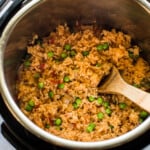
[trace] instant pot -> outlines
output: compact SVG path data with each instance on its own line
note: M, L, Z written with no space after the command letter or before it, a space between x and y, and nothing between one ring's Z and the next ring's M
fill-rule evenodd
M29 41L34 33L38 34L40 37L45 36L51 31L55 29L57 25L67 23L70 28L74 26L77 20L80 24L87 25L92 25L96 24L99 28L109 29L114 28L122 31L128 34L130 34L133 39L133 41L139 45L143 51L142 52L143 57L150 63L150 3L146 0L114 0L110 1L102 0L77 0L73 1L69 0L58 0L60 1L52 0L0 0L0 27L1 31L0 40L0 92L2 96L1 102L3 100L6 109L20 126L22 127L39 139L47 143L70 149L107 149L120 146L132 141L148 131L149 133L150 125L150 116L140 125L131 131L125 134L115 138L107 140L94 142L80 142L68 140L58 137L52 134L48 133L37 126L26 117L21 111L16 103L16 96L15 85L17 70L24 57L26 53L26 47Z

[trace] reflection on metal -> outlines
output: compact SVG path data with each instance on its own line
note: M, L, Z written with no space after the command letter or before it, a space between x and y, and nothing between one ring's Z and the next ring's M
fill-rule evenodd
M7 13L7 12L12 5L13 4L13 0L6 0L6 1L2 6L0 9L0 18L3 17L4 14Z

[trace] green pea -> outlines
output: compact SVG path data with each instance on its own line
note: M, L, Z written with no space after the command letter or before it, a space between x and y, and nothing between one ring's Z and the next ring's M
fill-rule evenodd
M109 126L111 129L112 131L114 127L114 126L110 124Z
M54 97L54 93L51 91L50 92L49 90L48 95L51 99Z
M91 103L92 102L95 100L95 97L91 96L89 96L88 99Z
M63 52L62 54L61 52L61 58L65 59L65 57L66 59L68 55L66 54L68 53Z
M24 63L25 68L26 67L30 67L31 63L29 60L26 60Z
M140 88L142 86L139 84L134 83L133 86L137 88Z
M139 123L141 123L145 120L143 118L139 118Z
M57 58L56 58L53 60L57 63L60 63L61 59Z
M94 66L99 67L102 65L100 63L95 63L97 64Z
M97 46L97 50L100 51L106 50L109 49L109 44L107 43L102 43L104 44L100 44Z
M119 106L120 109L125 109L127 107L126 103L120 103Z
M71 50L70 52L70 56L73 57L76 55L76 51L75 50Z
M64 76L64 77L63 81L66 82L70 82L70 80L69 76Z
M71 49L71 45L70 44L66 44L64 47L65 50L70 51Z
M35 105L34 101L32 100L31 99L28 103L28 105L30 105L32 107L36 106Z
M104 50L103 49L103 45L101 44L97 46L97 50L100 51Z
M57 118L54 122L54 123L56 126L60 126L62 123L62 122L61 118Z
M29 106L31 105L26 105L25 110L30 112L31 110L32 112L33 107Z
M104 43L103 45L103 49L106 50L109 48L109 44L108 43Z
M90 133L91 132L95 129L96 125L94 123L90 123L86 129L86 131Z
M77 105L80 105L82 101L81 100L80 98L76 98L75 102L76 102Z
M39 45L42 46L43 40L40 38L36 38L38 39L35 39L34 43L35 45Z
M102 97L98 97L97 100L98 104L103 104L103 98Z
M144 119L148 117L148 112L147 112L143 110L143 111L140 112L140 118L143 118Z
M74 109L80 108L79 107L82 102L80 98L78 96L75 100L75 102L73 104Z
M133 60L134 56L133 52L129 51L128 53L130 58L132 58Z
M38 84L38 88L41 89L45 88L44 87L44 83L43 82L39 82Z
M104 111L109 115L111 115L112 112L110 108L108 108Z
M50 58L54 56L54 53L51 51L47 53L48 57Z
M98 119L102 120L104 118L104 114L101 112L100 111L97 115Z
M75 102L72 104L75 110L76 109L79 107L77 103Z
M135 55L132 51L128 51L128 54L131 59L136 60L139 58L139 55Z
M82 54L84 56L88 56L89 55L89 51L83 51Z
M33 100L29 100L25 108L25 110L30 111L32 111L35 105L34 101Z
M55 129L57 130L61 130L62 129L61 126L56 126Z
M108 101L104 101L106 102L103 102L103 106L106 108L110 106L108 105L110 105Z
M62 89L66 86L65 85L64 83L60 83L59 85L58 83L58 88L61 89Z
M40 73L35 73L34 76L34 78L39 78L40 77Z
M49 129L50 128L50 124L48 123L46 123L45 126L45 128Z

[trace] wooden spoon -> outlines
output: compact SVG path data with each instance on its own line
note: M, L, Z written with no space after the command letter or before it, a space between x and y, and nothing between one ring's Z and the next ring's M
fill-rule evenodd
M112 70L111 74L108 76L107 80L105 80L103 84L99 86L99 92L104 93L116 93L121 94L128 98L128 99L132 101L139 106L144 109L148 112L150 113L150 94L137 88L126 83L122 78L117 68L113 67Z

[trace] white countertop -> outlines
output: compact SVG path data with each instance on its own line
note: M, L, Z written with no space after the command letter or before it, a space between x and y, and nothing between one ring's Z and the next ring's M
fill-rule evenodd
M0 118L0 149L3 150L16 150L3 136L1 133L1 125L3 121L1 115Z

